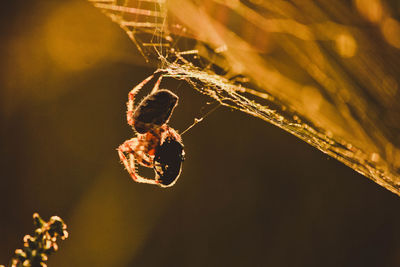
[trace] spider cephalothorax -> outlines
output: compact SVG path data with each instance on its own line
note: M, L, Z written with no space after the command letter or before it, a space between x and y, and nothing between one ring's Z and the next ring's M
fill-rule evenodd
M142 100L136 108L134 102L135 96L142 87L155 76L151 75L141 83L132 89L128 95L127 112L127 121L137 133L135 137L126 141L117 149L121 160L134 181L141 183L156 184L162 187L169 187L175 184L180 174L184 157L183 143L180 135L172 128L167 125L172 113L178 102L178 96L167 89L158 89L163 75L161 75L150 94ZM136 163L149 168L153 168L155 172L155 179L150 179L142 177L138 174Z

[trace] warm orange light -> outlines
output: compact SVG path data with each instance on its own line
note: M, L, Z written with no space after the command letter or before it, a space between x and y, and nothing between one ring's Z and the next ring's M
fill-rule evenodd
M338 35L335 41L336 45L336 49L339 55L345 58L349 58L354 56L357 50L357 44L355 40L352 35L346 34L342 34Z
M385 19L381 25L381 29L382 33L389 44L396 48L400 49L400 22L392 18L389 17Z
M383 8L380 0L354 0L356 6L361 15L362 15L368 20L371 22L377 23L378 22L382 19L383 15Z
M304 86L301 90L301 99L308 114L313 114L319 110L321 105L323 101L322 95L319 92L317 88L310 86Z
M62 67L68 70L81 70L92 66L109 54L112 48L115 37L115 30L105 25L100 26L95 24L98 17L90 13L85 10L86 6L81 3L67 3L57 10L49 17L45 30L46 46L51 57ZM91 27L90 25L96 25L96 27Z

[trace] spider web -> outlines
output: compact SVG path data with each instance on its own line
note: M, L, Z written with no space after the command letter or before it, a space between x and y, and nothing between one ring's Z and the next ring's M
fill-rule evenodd
M149 64L154 64L168 76L187 81L194 89L216 100L222 105L236 109L275 125L296 136L334 158L340 161L394 193L400 196L400 116L398 84L400 55L400 41L385 33L385 22L388 18L392 23L388 33L400 34L400 24L397 17L381 11L379 22L356 0L352 6L346 1L335 1L334 5L329 1L287 1L275 0L267 1L209 0L205 1L181 0L89 0L123 29ZM388 3L376 0L370 0L383 10L390 10ZM381 28L382 34L371 39L372 27Z

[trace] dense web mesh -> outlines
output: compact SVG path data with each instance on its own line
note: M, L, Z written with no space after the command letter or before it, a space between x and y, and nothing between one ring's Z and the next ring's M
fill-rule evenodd
M400 23L391 3L377 0L359 1L330 1L326 0L312 1L295 0L291 1L272 0L268 1L209 0L205 1L185 0L102 0L90 1L121 27L135 44L147 62L156 66L167 76L187 81L194 89L214 99L223 105L239 110L273 124L289 132L400 196L400 116L398 84L400 75Z

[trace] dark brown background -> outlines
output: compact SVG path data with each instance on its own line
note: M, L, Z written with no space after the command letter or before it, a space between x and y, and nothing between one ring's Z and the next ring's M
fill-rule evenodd
M125 120L125 103L131 87L150 75L154 69L146 68L135 47L118 27L84 1L38 1L10 1L1 7L0 28L1 47L0 98L0 178L0 263L7 263L15 249L21 247L23 235L32 233L31 213L38 212L46 219L53 215L60 215L68 225L71 238L60 243L60 251L50 258L49 266L329 266L398 266L400 262L400 198L292 136L260 120L222 107L183 136L187 156L181 178L174 187L166 190L132 182L120 163L115 148L133 135ZM170 80L162 84L180 95L180 103L171 120L172 127L182 131L197 117L201 116L207 100L182 82Z

